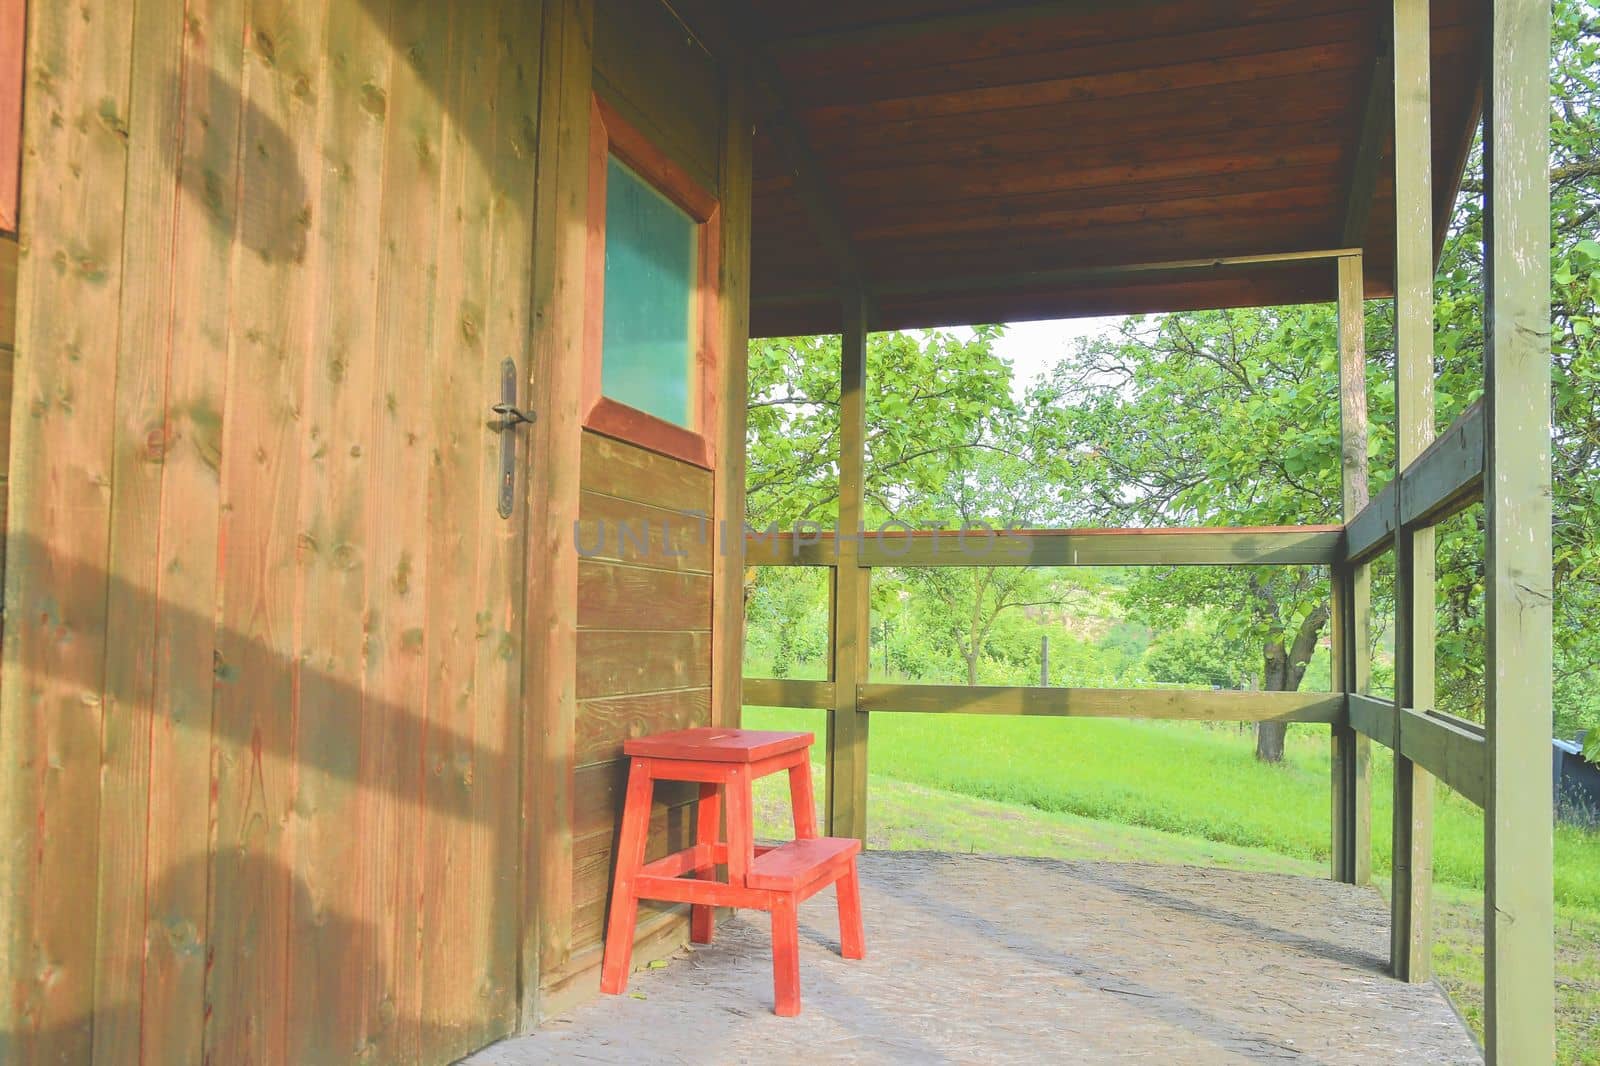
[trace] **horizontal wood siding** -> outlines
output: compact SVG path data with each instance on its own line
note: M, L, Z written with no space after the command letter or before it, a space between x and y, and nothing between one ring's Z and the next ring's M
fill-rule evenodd
M577 707L574 752L572 939L573 960L584 958L601 940L612 867L612 843L620 817L626 770L620 747L627 737L711 723L711 605L714 544L702 520L712 507L712 474L706 470L590 432L584 432L579 526ZM693 794L688 786L661 785L657 787L648 853L655 858L688 841ZM640 929L660 920L660 908L640 908Z
M14 322L18 416L15 422L4 669L0 671L0 830L0 1059L44 1062L369 1062L454 1060L518 1025L523 520L496 514L501 435L487 418L508 355L525 382L534 242L541 0L153 0L31 4L27 110L21 246L0 239L0 407L7 398ZM641 709L607 706L609 721L630 721Z

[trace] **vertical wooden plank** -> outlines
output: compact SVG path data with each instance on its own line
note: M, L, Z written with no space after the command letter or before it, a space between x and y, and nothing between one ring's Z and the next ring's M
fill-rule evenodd
M498 53L488 4L453 5L440 35L448 42L437 95L442 106L441 185L432 359L428 374L430 431L428 436L426 609L429 713L423 758L422 1054L426 1061L451 1060L489 1041L491 1029L485 1022L494 993L488 962L493 874L484 861L489 853L481 798L495 777L494 768L477 763L477 627L482 605L479 593L479 530L485 515L499 522L493 498L485 498L480 473L488 409L498 390L484 390L483 316L487 298L492 193L487 168L495 111L481 99L496 84Z
M428 814L424 809L423 745L430 715L426 636L426 592L430 569L427 500L430 459L428 375L432 356L441 182L439 93L447 49L448 12L424 0L395 0L388 39L396 52L391 68L384 150L376 332L377 372L373 397L373 455L366 522L371 542L367 575L367 712L363 722L363 746L372 748L371 784L363 783L366 838L383 842L386 854L374 861L362 914L374 925L387 978L383 1007L387 1026L374 1037L384 1059L422 1058L422 890L427 856L421 840Z
M26 0L0 0L0 232L16 232L18 227L19 183L22 140L24 45L27 14Z
M480 445L480 560L476 679L479 774L492 778L478 791L474 815L490 832L491 852L487 859L494 876L488 965L497 995L492 1007L497 1033L514 1031L519 1023L519 953L521 929L534 918L524 910L521 885L522 851L523 631L528 510L523 499L510 520L500 520L496 507L501 443L490 434ZM496 79L493 172L493 226L479 396L494 396L500 386L501 358L514 358L525 400L531 318L530 272L533 254L540 51L543 3L497 4L499 60ZM517 430L519 455L528 460L530 437L527 428Z
M389 4L373 0L361 6L335 2L326 6L326 59L318 86L321 119L316 141L332 179L323 181L313 213L308 253L317 265L316 303L321 308L306 361L299 432L302 475L298 520L301 628L298 643L300 703L295 742L299 755L294 872L300 883L291 915L288 974L289 1054L292 1061L328 1060L377 1046L384 998L383 961L369 929L378 916L363 908L363 872L389 844L366 833L362 799L364 718L377 711L364 700L365 640L360 622L366 610L369 470L376 356L373 313L381 234L372 222L380 210L387 92L393 52L388 41Z
M295 799L295 730L299 707L295 657L300 603L295 575L300 471L299 417L309 334L318 311L308 229L323 162L317 146L317 95L323 51L321 10L292 0L254 0L246 16L243 91L245 99L238 236L235 243L234 318L223 444L221 629L217 642L215 801L215 843L210 891L210 951L206 995L206 1054L217 1061L285 1061L289 998L284 992L290 918L298 888L291 845L299 830Z
M529 521L524 629L524 706L526 715L523 802L526 907L523 940L522 1027L529 1028L538 1020L540 979L557 976L570 960L572 931L572 848L577 596L577 553L570 537L578 514L587 227L589 128L593 74L593 0L547 0L541 54L534 256L532 278L533 319L530 404L541 412L532 433L527 484Z
M167 430L158 529L161 605L156 624L154 714L151 724L149 822L146 852L146 952L142 996L142 1044L146 1061L181 1064L201 1061L207 942L207 897L211 824L212 718L221 507L220 478L225 391L229 376L232 291L241 127L242 0L191 0L187 7L178 198L171 256L173 306L169 363Z
M1488 784L1486 808L1486 1048L1490 1063L1548 1062L1554 1053L1551 766L1548 741L1551 717L1551 555L1548 140L1550 7L1539 0L1496 0L1491 6L1484 135L1486 292L1485 402L1488 432L1485 476Z
M829 714L826 789L826 818L829 835L855 837L865 842L868 715L859 709L858 686L866 682L869 650L870 571L858 567L864 491L866 333L866 301L860 291L852 291L844 298L844 326L841 345L840 464L838 553L833 575L833 672L835 703Z
M25 58L29 80L21 216L29 220L20 245L15 394L11 432L13 481L5 581L4 665L0 670L0 820L7 842L0 857L0 1027L18 1061L82 1061L90 1057L96 932L95 856L99 821L99 772L115 381L107 369L117 352L122 272L132 5L106 0L70 5L40 4L32 12Z
M721 399L721 422L717 429L713 522L708 533L715 538L713 612L712 722L735 728L740 722L744 643L744 548L750 240L753 157L753 127L748 108L745 67L731 56L724 80L725 116L722 153L719 299L723 325L716 391Z
M156 621L161 585L157 520L167 439L167 361L172 293L171 271L163 268L171 255L177 188L173 167L180 119L177 77L183 51L183 0L155 0L137 6L130 51L133 56L127 125L127 207L123 225L123 282L114 366L116 397L106 625L117 636L107 647L101 749L94 1055L97 1061L128 1061L140 1054L140 1000L145 950L146 847Z
M1397 476L1434 438L1433 383L1433 295L1429 0L1394 0L1396 252ZM1396 752L1394 780L1391 933L1391 965L1396 976L1406 981L1425 981L1431 973L1431 887L1433 776ZM1432 708L1434 696L1434 530L1398 529L1396 536L1396 700L1398 707Z
M1343 519L1348 522L1366 506L1369 498L1368 471L1368 419L1362 256L1356 255L1337 259L1338 327L1340 358L1341 459ZM1334 822L1333 877L1344 882L1362 884L1370 880L1371 852L1370 768L1371 740L1345 724L1333 727L1332 755ZM1365 564L1346 572L1335 573L1334 657L1340 690L1365 694L1371 685L1368 637L1370 606L1370 570Z

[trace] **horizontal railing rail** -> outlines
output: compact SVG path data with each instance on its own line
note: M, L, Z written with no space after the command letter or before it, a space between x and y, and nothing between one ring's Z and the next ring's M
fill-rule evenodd
M923 683L869 683L857 686L859 710L869 713L922 713L1198 721L1216 723L1278 722L1347 726L1412 760L1476 805L1484 807L1487 782L1487 745L1481 725L1438 712L1396 707L1395 702L1366 695L1335 692L1305 692L1009 686L976 686ZM835 705L836 691L832 681L744 677L743 700L746 705L827 710Z
M1343 527L1336 525L1276 527L1227 527L1108 529L924 530L887 529L861 532L857 565L864 568L907 567L1057 567L1141 565L1334 565L1342 556ZM755 532L746 534L746 564L752 566L836 566L838 536L829 532Z
M1434 526L1481 499L1485 456L1484 412L1481 403L1473 404L1347 525L1343 561L1349 565L1365 562L1392 548L1396 529Z

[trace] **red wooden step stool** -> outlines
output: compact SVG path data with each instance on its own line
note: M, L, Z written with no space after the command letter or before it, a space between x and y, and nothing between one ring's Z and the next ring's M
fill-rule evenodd
M616 856L616 869L602 967L601 991L622 994L629 976L639 899L691 903L691 940L710 944L714 934L713 908L720 906L765 910L771 914L776 1014L795 1017L800 1011L797 910L800 902L836 883L842 957L864 958L864 936L855 858L861 846L857 839L818 837L809 760L813 734L729 729L695 728L625 741L624 750L631 763ZM655 780L700 783L696 843L691 847L646 864L644 859ZM773 847L755 846L753 839L751 782L779 771L788 771L796 840ZM728 841L718 838L725 793ZM715 880L719 864L728 868L727 882Z

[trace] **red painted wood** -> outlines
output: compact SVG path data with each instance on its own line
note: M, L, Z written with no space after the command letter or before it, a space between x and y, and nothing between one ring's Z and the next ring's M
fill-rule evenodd
M585 354L583 413L585 427L710 470L716 467L715 429L721 400L716 387L721 356L717 343L721 309L720 290L721 220L719 202L667 154L597 94L592 98L587 221ZM693 393L696 401L690 428L680 427L601 396L605 262L606 177L608 160L613 153L699 223L699 275L696 286L699 315Z
M830 884L838 884L841 954L852 959L864 956L864 937L855 859L862 845L856 839L818 837L809 761L812 734L699 728L626 741L625 750L632 760L617 853L617 865L602 968L601 990L616 995L625 989L630 969L633 932L640 898L687 903L691 905L691 939L704 944L714 937L714 907L725 906L767 910L772 919L775 1013L794 1017L800 1010L797 912L799 903ZM700 782L696 844L645 866L643 859L654 780ZM756 847L753 838L752 781L760 775L788 772L797 840L773 847ZM718 864L727 864L728 881L715 880ZM718 839L725 811L727 841Z
M653 789L650 760L635 758L631 763L622 821L616 850L617 862L613 897L602 963L601 991L618 995L625 989L630 970L638 900L635 883L644 859Z
M814 741L814 734L807 732L785 732L699 727L626 740L623 747L627 755L666 760L683 760L688 762L749 763L794 751L808 749ZM669 778L674 767L665 766L660 768L662 778Z
M0 0L0 231L15 232L18 228L19 207L18 188L21 153L24 42L26 21L26 0Z
M829 880L826 874L851 866L860 849L860 841L853 838L821 837L794 841L778 847L755 859L746 882L750 887L780 891L795 891L810 885L821 875L823 880Z
M774 1013L783 1017L798 1016L801 1008L800 997L797 914L798 902L794 893L779 893L774 896L771 911L771 927L775 994Z
M815 838L818 834L810 762L807 758L799 761L788 770L796 839Z
M727 808L728 853L727 860L729 883L747 887L749 871L754 861L752 779L748 767L735 766L729 770L729 778L725 786L725 800Z
M719 840L721 817L721 799L717 784L708 783L701 785L697 815L697 846L714 855ZM713 906L696 903L691 910L691 939L693 943L708 944L714 940L715 918ZM704 862L695 869L696 877L704 881L716 881L716 866L714 862Z
M853 860L837 883L836 890L840 929L841 956L848 959L861 959L865 957L865 938L857 868Z

